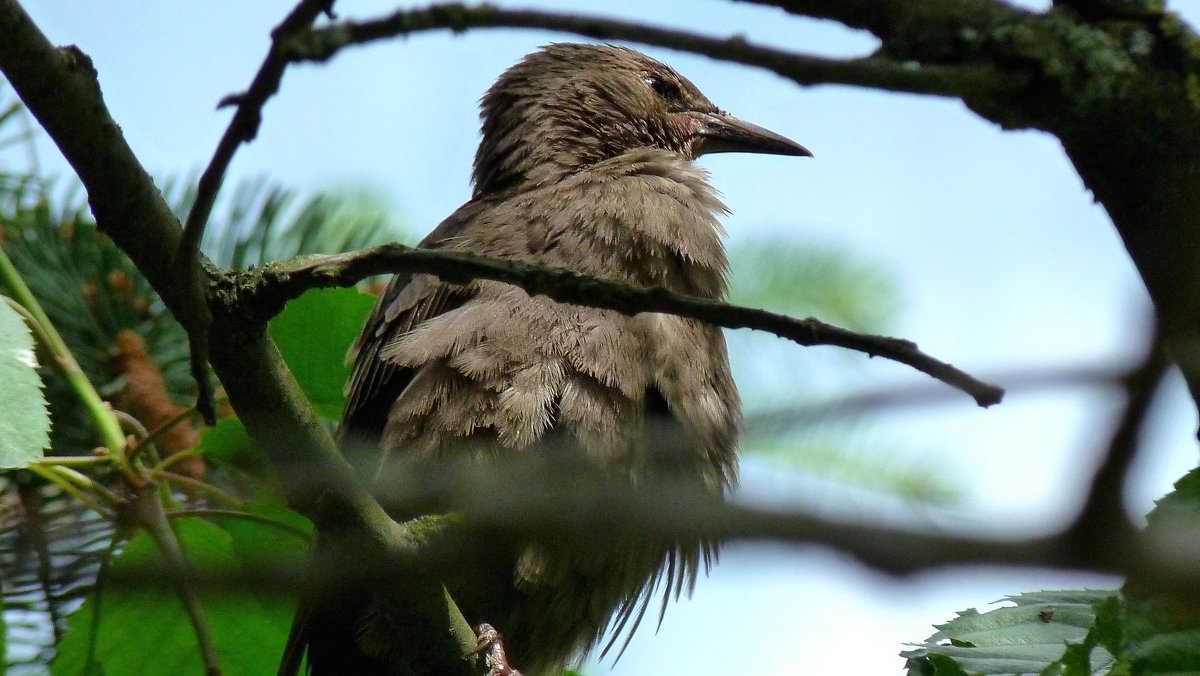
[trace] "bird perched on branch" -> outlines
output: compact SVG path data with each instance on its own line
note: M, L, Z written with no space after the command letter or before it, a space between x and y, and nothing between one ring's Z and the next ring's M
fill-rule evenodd
M633 314L556 302L492 280L450 285L429 274L398 275L381 295L351 351L354 367L340 431L344 443L373 450L367 479L377 481L394 462L417 466L473 458L537 457L628 483L660 478L693 483L719 494L736 480L740 405L719 327L657 312ZM693 159L703 154L733 151L808 156L810 152L791 140L728 115L668 66L628 48L590 44L553 44L531 54L505 72L481 100L482 140L473 165L474 196L423 240L421 247L464 251L574 270L636 286L655 286L715 300L725 297L727 264L718 219L726 210ZM468 622L493 624L503 636L509 660L528 675L555 669L602 639L608 627L637 623L649 595L688 587L712 553L709 543L619 541L597 548L564 539L496 535L485 556L465 555L442 579ZM402 665L406 644L385 602L366 590L346 598L317 600L298 613L289 652L307 647L313 674L421 674L420 666ZM508 487L536 496L539 486Z

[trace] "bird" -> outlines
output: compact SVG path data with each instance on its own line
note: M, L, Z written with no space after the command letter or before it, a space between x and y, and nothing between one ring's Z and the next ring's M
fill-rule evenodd
M721 495L736 483L741 410L722 332L711 324L663 313L631 314L560 302L493 280L450 284L431 274L396 274L373 307L347 357L353 364L338 441L358 449L353 462L376 488L391 466L438 468L444 462L530 457L631 483L662 476ZM728 151L811 157L811 152L792 140L729 115L674 69L634 49L609 44L555 43L541 47L505 71L480 100L481 138L472 169L473 196L420 242L419 248L465 252L575 271L637 287L656 287L708 299L725 299L728 263L722 242L725 208L695 157ZM550 673L598 645L619 626L636 625L651 593L690 586L715 551L713 544L633 541L594 549L497 534L484 554L465 555L442 580L467 620L496 627L512 666L527 675ZM294 668L305 646L311 674L418 674L378 592L342 589L298 610L281 673Z

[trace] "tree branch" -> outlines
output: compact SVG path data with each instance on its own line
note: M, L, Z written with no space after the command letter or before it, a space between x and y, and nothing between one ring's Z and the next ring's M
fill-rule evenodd
M637 288L560 268L550 268L509 260L495 259L463 252L417 249L393 243L345 254L305 256L266 265L262 270L243 273L229 280L229 302L258 313L263 321L281 310L284 303L311 288L353 285L365 277L388 272L409 272L433 274L448 282L464 284L481 277L520 286L532 295L544 295L558 301L616 310L629 315L641 312L665 312L731 328L749 328L768 332L805 346L826 345L842 347L906 364L972 396L983 408L1001 401L1003 389L980 381L954 367L921 352L912 341L857 333L810 318L801 320L762 310L674 293L664 288Z
M379 499L390 508L417 512L432 503L465 517L464 521L493 534L507 532L526 537L550 537L560 542L580 542L582 546L603 548L612 540L649 539L668 542L762 540L824 545L846 552L868 566L893 574L907 574L956 565L1016 565L1120 573L1132 566L1153 570L1160 562L1141 560L1134 532L1119 532L1080 547L1077 541L1062 534L1030 538L1006 539L939 533L932 534L897 527L826 518L806 512L759 508L727 501L703 489L671 478L643 477L637 485L594 476L532 458L511 458L494 462L443 462L430 469L392 468L378 483L383 492ZM570 486L570 490L532 492L521 488L533 485ZM432 567L442 554L430 550ZM442 544L452 548L470 545L464 543Z
M914 2L910 0L742 0L740 1L779 7L792 14L837 21L849 27L867 30L886 41L905 33L923 33L927 39L934 35L948 37L945 29L973 25L977 27L1030 15L1029 13L997 0L939 0L935 2Z
M1022 87L1021 79L1002 73L989 64L979 63L952 66L928 65L879 57L848 59L829 59L752 45L740 36L722 39L606 18L524 10L503 10L490 5L467 6L459 4L442 4L422 9L400 10L388 16L365 22L347 22L299 34L288 43L287 57L293 61L325 61L345 47L428 30L447 29L459 32L472 28L536 28L573 33L599 39L626 40L701 54L717 59L764 68L802 85L835 83L906 92L952 96L993 94Z

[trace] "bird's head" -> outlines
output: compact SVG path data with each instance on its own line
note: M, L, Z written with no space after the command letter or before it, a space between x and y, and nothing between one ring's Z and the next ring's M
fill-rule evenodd
M639 148L657 148L674 152L690 159L706 153L743 152L812 156L803 146L770 131L730 116L712 103L691 82L666 65L631 49L609 45L556 43L531 54L505 72L483 97L481 104L483 138L475 158L473 178L476 196L517 187L546 185L605 160Z

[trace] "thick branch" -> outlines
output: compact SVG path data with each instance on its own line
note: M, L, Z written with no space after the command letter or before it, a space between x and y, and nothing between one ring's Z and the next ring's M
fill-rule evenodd
M544 295L558 301L612 309L628 314L643 312L667 312L731 328L749 328L769 332L805 346L824 345L843 347L903 363L963 391L985 407L999 402L1003 395L1002 388L982 382L956 368L921 352L912 341L857 333L810 318L801 320L774 313L675 293L660 287L645 289L623 285L562 268L548 268L514 261L489 258L463 252L416 249L398 244L387 244L360 251L328 256L308 256L267 265L261 272L242 273L251 278L251 285L239 282L235 286L242 289L236 302L243 307L256 308L268 315L278 312L283 303L310 288L353 285L359 280L379 273L404 271L432 274L452 283L465 283L481 277L517 285L534 295Z
M946 29L989 25L998 20L1008 20L1028 13L996 0L939 0L935 2L915 2L911 0L742 0L742 1L779 7L790 13L815 18L835 20L849 27L868 30L885 41L904 33L942 34L946 38Z
M459 4L444 4L422 9L402 10L372 21L340 23L330 27L299 35L289 43L289 58L293 60L325 61L344 47L428 30L449 29L459 32L472 28L537 28L574 33L599 39L631 41L701 54L718 59L767 69L803 85L830 83L853 85L896 91L953 96L970 94L981 95L1014 88L1022 84L985 63L951 66L925 65L879 57L851 59L829 59L752 45L740 37L721 39L605 18L534 11L500 9L490 5L466 6Z
M1005 539L949 534L929 534L903 528L827 518L809 513L761 508L727 502L706 489L671 478L643 477L635 488L627 482L601 479L531 458L489 463L446 463L420 473L419 493L384 493L379 497L386 505L416 511L432 503L467 517L466 521L490 533L509 532L525 537L547 537L602 548L610 541L646 538L671 542L761 540L824 545L846 552L865 564L892 574L907 574L940 567L975 564L1041 566L1112 573L1127 571L1129 566L1153 569L1156 562L1138 560L1137 535L1123 531L1082 546L1073 532L1025 539ZM378 482L383 490L410 491L414 485L410 469L404 468ZM531 485L570 486L570 490L530 491L523 488Z

